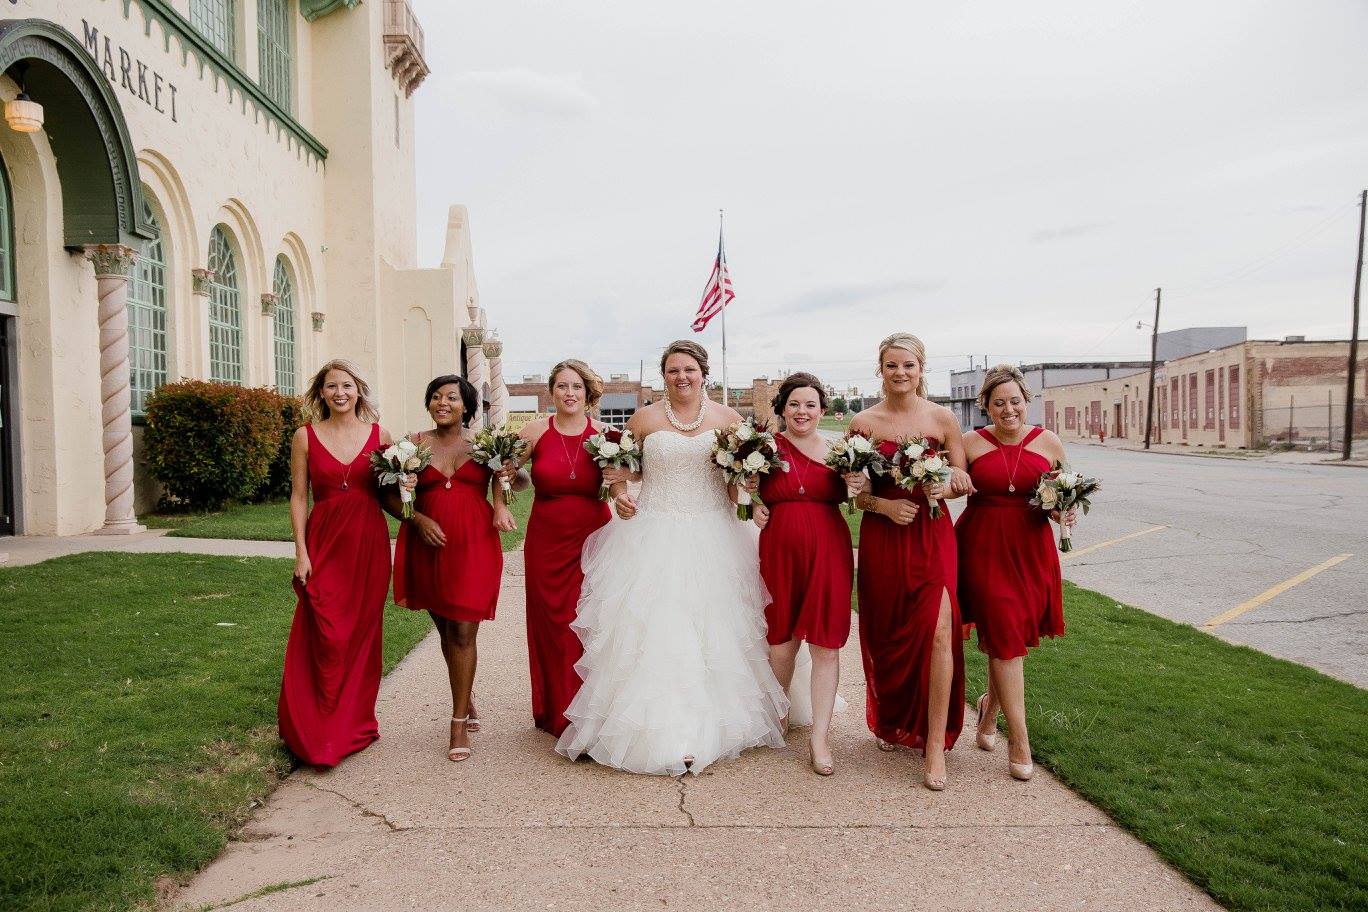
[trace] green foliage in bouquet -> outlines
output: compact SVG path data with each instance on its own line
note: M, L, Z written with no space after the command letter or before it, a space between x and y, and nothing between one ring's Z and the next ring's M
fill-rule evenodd
M165 490L166 505L199 510L220 509L227 501L251 498L269 480L273 461L279 457L285 425L279 394L271 390L195 380L185 380L158 388L147 401L144 451L150 471Z

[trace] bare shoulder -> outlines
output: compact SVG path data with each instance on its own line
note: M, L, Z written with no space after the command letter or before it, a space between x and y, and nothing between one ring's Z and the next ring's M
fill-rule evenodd
M937 427L944 428L953 428L957 433L961 430L959 421L952 410L946 406L928 401L926 402L933 420Z
M378 433L379 441L382 446L387 446L393 443L393 438L390 432L382 426L379 426Z
M601 433L609 426L598 419L590 417L589 421L591 426L596 433Z
M1034 442L1040 452L1055 461L1062 462L1066 460L1066 452L1062 441L1056 433L1047 429L1043 429Z
M548 421L539 420L530 421L519 430L519 437L534 447L548 427Z
M626 423L626 428L631 431L636 439L641 439L651 432L664 426L665 422L663 408L659 403L653 403L636 410Z
M732 407L714 402L711 402L709 408L710 413L716 415L723 425L729 425L739 423L742 419L740 413Z
M976 430L962 433L961 441L967 457L972 460L982 455L993 447Z
M848 430L870 435L876 430L882 420L882 402L856 413L851 419L848 426Z

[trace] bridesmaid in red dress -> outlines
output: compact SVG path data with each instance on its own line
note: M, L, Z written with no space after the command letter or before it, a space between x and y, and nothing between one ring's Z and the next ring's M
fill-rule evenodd
M471 695L477 662L476 639L480 622L495 618L503 564L499 531L512 531L516 524L490 469L470 459L470 442L465 430L478 410L477 392L468 381L458 375L443 375L429 382L424 399L435 426L417 437L432 450L432 462L418 474L414 515L401 526L395 553L394 598L397 605L429 613L438 632L447 669L453 704L447 758L459 762L471 756L468 732L478 730ZM387 494L393 507L398 507L398 493L392 489Z
M585 538L610 520L609 506L598 497L604 474L584 447L585 440L603 428L587 414L603 395L603 382L585 362L568 359L556 365L549 374L548 386L555 407L552 417L528 423L519 433L528 443L535 494L524 544L527 636L529 653L533 718L537 728L559 737L569 723L563 713L583 683L574 667L582 655L582 643L570 624L575 620L582 581L581 558Z
M964 722L964 677L962 640L951 632L959 630L956 544L948 509L937 519L930 518L926 490L905 491L885 475L871 483L861 474L851 474L846 482L863 489L856 499L863 512L858 559L859 632L867 682L867 720L883 751L902 746L924 751L924 785L935 792L944 789L946 782L944 751L953 747ZM878 353L884 398L852 419L850 428L883 442L889 453L898 437L925 436L943 445L956 472L955 486L968 489L959 423L948 409L928 401L924 376L925 348L917 337L901 332L883 340ZM929 493L951 494L938 489Z
M391 568L388 531L368 457L372 450L391 443L390 435L379 426L377 410L368 385L355 365L342 359L327 362L313 378L304 397L318 422L299 428L292 437L290 514L297 552L293 584L299 597L285 653L282 685L278 703L279 733L290 751L304 763L329 769L378 738L375 706L381 675L382 618ZM312 490L313 510L307 503Z
M964 622L976 624L979 649L989 657L989 686L977 702L979 717L975 743L988 752L995 748L999 705L1006 715L1009 735L1009 772L1016 780L1030 780L1033 768L1025 715L1024 656L1046 636L1064 635L1060 563L1049 518L1073 525L1073 512L1049 516L1029 503L1040 476L1066 457L1062 443L1054 433L1025 423L1031 394L1020 371L1011 365L999 365L987 371L978 399L993 424L963 437L974 490L955 527L960 551L973 565L960 571L959 590Z
M839 507L849 494L843 478L824 463L830 445L816 430L828 404L821 380L808 373L799 372L787 376L773 401L773 410L783 418L784 430L775 437L781 454L790 470L763 475L758 489L764 505L757 509L756 521L762 528L759 544L760 572L772 599L766 610L770 665L787 694L801 642L807 641L812 661L811 680L812 725L809 742L811 767L818 775L831 776L834 766L827 739L835 702L839 673L839 649L847 642L851 624L851 599L854 565L850 533Z

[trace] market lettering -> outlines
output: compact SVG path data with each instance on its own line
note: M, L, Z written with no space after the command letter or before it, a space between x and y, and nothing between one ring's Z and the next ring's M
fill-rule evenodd
M178 123L177 96L177 86L122 47L113 45L108 35L102 35L83 18L82 22L84 45L111 84L124 89L162 114L169 114L172 121ZM117 70L114 51L117 47Z

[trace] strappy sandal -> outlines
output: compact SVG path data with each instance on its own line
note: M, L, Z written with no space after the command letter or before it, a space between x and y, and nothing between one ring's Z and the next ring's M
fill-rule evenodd
M470 712L467 724L467 731L471 733L478 733L482 730L481 720L476 714L472 698Z
M472 749L468 747L451 747L447 753L447 760L454 762L460 762L468 759L472 754ZM470 720L469 716L465 717L454 717L450 720L454 723L462 723L467 725L467 731Z

